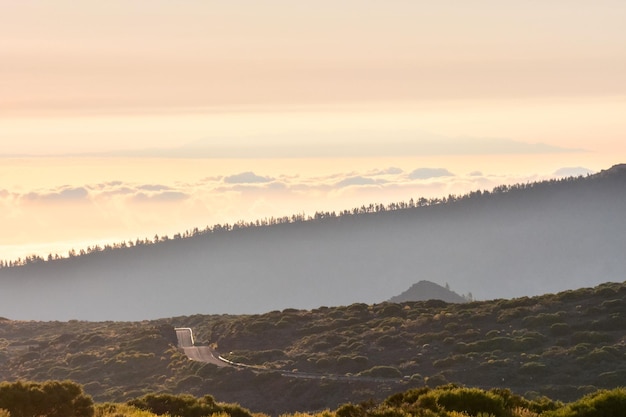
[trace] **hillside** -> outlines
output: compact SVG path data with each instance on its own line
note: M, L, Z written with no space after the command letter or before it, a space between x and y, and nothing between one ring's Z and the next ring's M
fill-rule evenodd
M31 322L0 320L0 380L24 380L70 379L85 385L85 390L98 401L122 401L153 392L189 393L199 396L210 394L222 401L238 403L249 409L278 415L284 412L333 409L343 403L382 399L394 393L426 385L432 387L451 382L482 388L507 388L530 399L543 395L568 402L598 389L626 386L626 283L607 283L596 287L534 297L453 304L437 301L401 303L359 304L332 308L274 311L259 315L198 315L142 322ZM219 367L187 360L175 347L174 327L193 327L198 344L210 344L232 361L263 367L264 371ZM312 377L301 378L302 372Z
M397 303L413 301L417 301L440 300L451 303L460 303L469 301L465 298L447 288L431 282L422 280L417 283L412 285L410 288L398 295L390 298L388 301L393 303Z
M117 249L98 250L81 256L0 269L0 314L14 319L65 320L138 320L189 314L258 313L293 307L303 309L351 304L356 302L377 303L401 292L417 281L447 282L462 294L471 292L476 299L512 298L599 284L605 281L621 281L626 274L626 258L622 255L626 242L626 165L621 165L591 176L497 188L489 192L476 191L466 196L416 201L392 206L373 205L338 214L318 212L310 222L296 217L266 225L218 226L188 236L164 239L155 244L142 243Z

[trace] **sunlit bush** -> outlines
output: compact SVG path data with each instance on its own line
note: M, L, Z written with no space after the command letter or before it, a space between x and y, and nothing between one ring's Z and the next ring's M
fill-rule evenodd
M619 388L611 390L602 390L586 396L558 410L544 413L545 417L605 417L620 416L624 415L624 410L626 410L626 388Z

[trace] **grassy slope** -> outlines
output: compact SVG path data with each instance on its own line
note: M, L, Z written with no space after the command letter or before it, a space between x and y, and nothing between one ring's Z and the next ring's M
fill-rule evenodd
M485 388L508 387L520 394L547 395L555 399L572 400L597 388L609 388L626 384L626 284L612 283L590 288L537 297L455 304L433 301L398 304L385 303L373 305L355 304L345 307L276 311L259 315L201 315L143 322L36 322L0 321L0 380L25 380L72 379L84 385L97 401L129 399L150 392L187 392L197 395L212 394L221 401L236 402L249 409L275 414L288 411L334 408L343 403L378 399L412 387L453 382ZM276 369L328 374L375 375L380 372L395 378L338 380L331 378L309 380L283 377L276 372L253 373L249 370L223 369L188 361L174 348L173 326L192 326L199 342L214 343L220 351L239 361Z

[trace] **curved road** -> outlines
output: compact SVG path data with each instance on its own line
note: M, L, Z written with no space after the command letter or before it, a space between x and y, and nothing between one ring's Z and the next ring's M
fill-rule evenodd
M175 329L178 340L178 346L182 349L189 359L201 362L210 363L222 367L233 366L217 358L219 355L213 350L207 346L195 346L194 343L192 331L190 328L177 328Z
M394 378L385 378L348 375L318 374L297 371L275 370L270 370L248 365L230 362L224 359L219 359L219 354L215 351L207 346L195 346L191 328L175 328L176 333L178 340L178 345L184 352L189 359L201 362L210 363L220 367L228 367L245 368L250 369L256 372L277 372L286 377L305 379L321 379L344 380L348 381L353 380L357 380L377 382L389 382L395 380ZM398 380L404 380L403 378Z

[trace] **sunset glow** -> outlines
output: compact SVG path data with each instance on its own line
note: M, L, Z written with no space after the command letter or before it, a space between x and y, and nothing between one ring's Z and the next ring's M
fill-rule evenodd
M626 160L626 3L619 1L564 1L511 4L497 1L458 3L352 1L303 3L275 0L263 3L190 1L180 4L162 0L132 2L0 1L0 218L0 259L13 259L30 254L65 253L71 248L169 234L213 224L323 210L341 210L375 202L386 203L424 196L440 196L559 176L558 169L569 168L571 173L596 172ZM419 179L411 174L419 168L442 168L453 175Z

